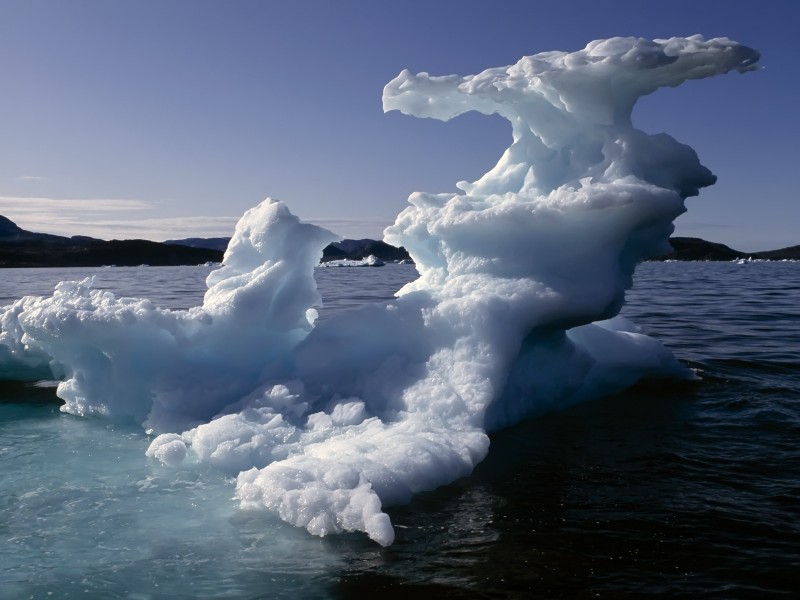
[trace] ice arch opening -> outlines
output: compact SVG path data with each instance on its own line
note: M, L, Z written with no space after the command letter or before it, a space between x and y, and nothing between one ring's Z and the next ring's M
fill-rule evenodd
M487 454L490 431L544 411L620 391L643 377L692 377L666 348L617 316L637 261L665 250L673 219L685 210L684 200L715 180L693 151L665 134L648 135L633 128L630 112L639 96L692 79L756 68L758 53L725 38L692 37L663 40L624 38L597 41L576 52L546 52L468 77L402 73L384 88L384 109L446 120L470 110L503 116L512 123L513 142L494 167L476 182L460 182L458 194L415 193L385 235L385 241L408 248L421 275L387 305L373 305L315 325L313 306L319 303L312 271L333 233L298 220L282 202L267 200L241 217L221 268L210 275L203 305L188 311L162 310L146 300L119 298L91 287L91 281L62 283L51 298L25 298L1 310L0 373L32 378L51 371L64 375L58 390L68 412L137 420L156 434L147 455L177 468L189 461L206 461L237 476L236 495L244 507L264 507L316 535L362 530L381 545L391 544L395 533L383 507L466 475Z

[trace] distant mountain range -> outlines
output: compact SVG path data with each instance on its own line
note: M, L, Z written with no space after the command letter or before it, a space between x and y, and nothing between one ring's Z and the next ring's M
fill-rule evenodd
M0 268L19 267L82 267L112 265L125 266L151 265L155 266L194 265L221 261L230 238L191 238L167 241L162 243L143 240L117 240L107 241L85 236L66 237L23 230L6 217L0 216ZM741 259L800 260L800 245L776 250L751 253L740 252L722 244L714 243L697 238L674 237L670 241L675 251L651 260L696 260L727 261ZM397 261L410 258L406 250L373 239L345 240L331 244L324 249L322 260L360 260L372 254L384 261Z

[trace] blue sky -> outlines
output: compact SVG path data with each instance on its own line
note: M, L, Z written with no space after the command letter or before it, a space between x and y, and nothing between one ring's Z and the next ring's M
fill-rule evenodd
M296 214L348 237L379 237L413 191L455 192L455 181L475 179L492 167L510 141L510 126L498 117L468 114L447 123L381 112L382 87L404 68L439 75L476 73L545 50L579 50L590 40L621 35L653 38L691 35L726 36L762 51L762 71L691 82L643 99L634 112L634 125L651 133L664 131L694 148L720 181L689 201L689 212L677 221L677 235L702 237L748 251L800 244L800 215L794 181L798 163L800 53L796 39L800 2L789 0L578 1L334 1L74 0L0 0L0 212L30 230L113 238L165 238L229 235L239 214L268 196L284 200Z

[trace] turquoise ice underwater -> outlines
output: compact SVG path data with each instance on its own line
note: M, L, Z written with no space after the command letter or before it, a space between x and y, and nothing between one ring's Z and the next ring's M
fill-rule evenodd
M402 288L394 302L372 305L316 323L317 290L313 270L333 233L296 219L282 202L268 200L247 212L239 222L221 268L211 272L202 306L180 311L159 308L150 300L125 298L92 287L91 280L60 283L51 297L26 297L3 308L0 337L0 372L4 379L31 380L59 378L58 394L69 414L101 417L109 432L139 425L155 437L143 453L164 465L160 477L178 482L209 471L237 479L234 494L243 508L263 508L317 536L360 530L381 545L391 545L396 533L383 507L407 502L412 495L467 476L489 451L489 433L541 413L624 390L643 378L690 378L695 376L662 345L617 315L639 261L665 250L673 219L685 211L684 200L715 180L693 151L665 134L648 135L632 127L630 114L638 97L695 78L756 69L758 53L726 39L693 37L651 41L625 38L598 41L575 53L544 53L469 77L402 73L384 88L384 109L447 120L469 110L501 114L512 123L513 142L494 168L475 183L460 182L458 194L411 194L410 205L385 232L386 242L405 246L416 262L419 277ZM141 457L141 470L154 468Z

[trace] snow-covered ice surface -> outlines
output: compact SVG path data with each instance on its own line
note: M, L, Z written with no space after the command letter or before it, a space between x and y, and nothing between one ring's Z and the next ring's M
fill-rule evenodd
M388 305L370 305L315 324L318 297L313 270L334 234L295 218L283 203L268 199L242 216L220 269L210 273L203 305L186 311L160 309L147 300L122 298L92 287L92 280L60 283L51 297L27 297L0 309L0 379L62 379L57 390L67 412L140 423L155 435L146 455L178 470L197 460L237 476L236 496L243 507L266 507L287 521L320 536L343 531L363 531L380 544L391 545L395 533L383 506L407 501L413 493L438 487L469 473L489 450L489 432L542 412L620 391L645 377L692 378L666 348L617 316L638 261L666 250L673 219L684 211L684 200L716 180L689 148L665 134L648 135L632 127L631 112L639 96L692 79L757 68L758 53L727 39L694 37L651 41L627 37L596 41L576 53L546 52L469 77L402 73L383 90L384 109L446 120L470 110L505 116L512 124L513 142L493 168L475 183L459 182L460 194L412 193L409 206L385 232L386 242L407 248L420 274Z

